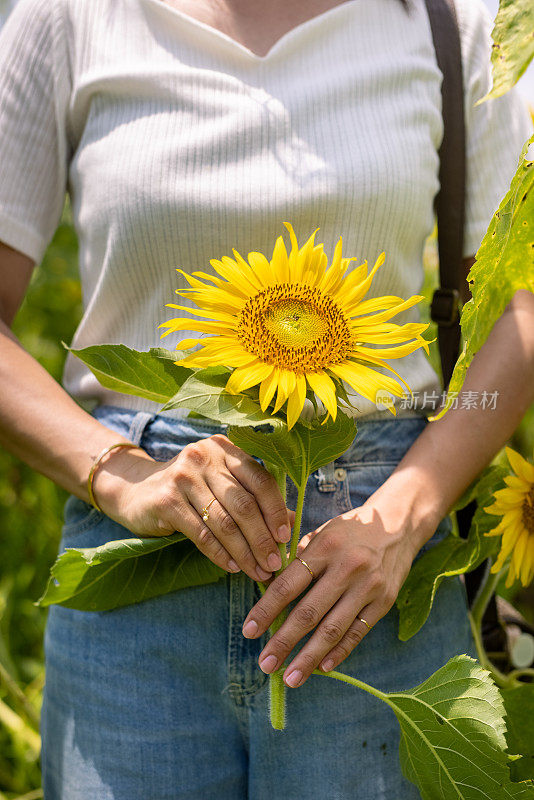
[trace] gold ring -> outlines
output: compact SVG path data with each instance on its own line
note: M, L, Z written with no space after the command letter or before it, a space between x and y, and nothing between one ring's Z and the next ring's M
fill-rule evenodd
M301 558L297 556L296 555L297 560L299 560L308 570L312 578L312 580L315 580L315 576L312 570L308 564Z
M359 616L357 616L357 619L366 625L366 626L370 631L372 628L372 626L363 618Z
M208 510L210 506L216 499L214 496L211 501L204 507L202 509L202 519L205 523L209 518L209 514Z

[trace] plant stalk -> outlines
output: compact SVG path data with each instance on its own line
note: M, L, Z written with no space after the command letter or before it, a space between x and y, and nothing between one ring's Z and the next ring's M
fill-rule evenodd
M313 670L312 674L336 679L347 683L363 690L381 700L389 705L392 705L388 697L384 693L372 686L358 679L340 672L333 670L329 672L325 672L318 670Z
M278 730L283 730L285 726L285 701L286 687L282 678L285 667L283 666L270 674L269 684L270 704L270 718L273 729ZM276 572L278 576L295 557L299 539L303 508L308 476L303 464L302 480L298 488L298 498L290 550L289 563L286 559L286 545L279 544L282 558L282 568ZM275 619L269 629L271 637L279 630L288 615L288 611L286 607Z
M503 571L493 574L488 569L488 573L483 584L480 588L469 614L470 625L480 664L491 674L496 684L502 688L510 688L517 683L517 681L499 670L491 661L487 655L484 647L481 628L484 613L503 573Z
M520 668L522 669L517 669L510 672L508 676L509 679L516 681L517 684L526 683L517 679L519 679L522 677L527 677L534 678L534 668Z
M479 589L471 610L471 615L476 624L481 626L484 613L503 573L502 571L494 574L489 571L483 584Z
M304 501L309 474L306 469L306 461L303 457L303 465L301 477L301 481L298 487L297 507L295 513L295 519L293 532L291 540L291 545L289 559L289 564L293 561L296 555L300 533Z

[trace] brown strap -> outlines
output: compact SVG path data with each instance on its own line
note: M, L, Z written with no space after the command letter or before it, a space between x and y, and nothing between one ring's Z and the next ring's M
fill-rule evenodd
M440 274L440 287L434 294L431 307L431 317L438 325L438 339L444 386L448 385L459 352L460 334L458 303L465 284L462 265L465 204L465 136L463 82L460 39L454 0L425 0L430 22L438 66L443 75L442 88L442 110L444 133L439 152L440 163L439 176L440 188L435 201L438 229L438 243Z
M438 340L445 388L449 383L459 351L460 335L458 300L468 298L468 287L463 267L463 241L465 202L465 133L461 49L454 0L425 0L430 21L438 65L443 75L442 90L442 108L444 135L439 152L440 162L439 180L440 190L436 198L436 204L441 287L434 293L431 309L431 318L438 323ZM489 636L499 629L495 595L493 595L484 615L483 639L487 649L495 648L495 639ZM460 536L467 536L476 506L473 502L456 514ZM480 586L480 577L476 571L466 573L465 579L470 605ZM484 572L488 567L486 563L478 569L478 573Z

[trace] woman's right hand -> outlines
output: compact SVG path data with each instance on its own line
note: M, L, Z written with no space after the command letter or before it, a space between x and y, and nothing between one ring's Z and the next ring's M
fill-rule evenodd
M241 569L254 580L266 581L282 565L277 542L288 542L291 534L288 512L276 481L264 467L220 433L188 445L170 462L155 462L144 450L117 450L103 460L95 475L93 486L99 505L106 514L140 537L166 536L178 530L184 534L213 562L227 571L236 572ZM207 522L202 521L202 509L212 501Z

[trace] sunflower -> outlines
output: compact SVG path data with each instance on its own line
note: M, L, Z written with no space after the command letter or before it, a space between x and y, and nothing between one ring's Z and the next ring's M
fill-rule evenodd
M233 369L225 388L230 393L239 393L259 384L259 402L264 412L274 399L273 415L287 402L288 427L292 428L301 413L309 389L318 397L331 417L336 419L338 395L343 397L343 380L362 396L374 402L379 391L400 397L407 385L385 360L404 356L428 345L421 335L428 326L420 323L395 324L388 321L396 314L413 306L423 298L417 295L407 300L392 296L364 300L374 275L386 258L383 252L369 273L367 261L345 273L353 259L342 257L342 238L337 242L330 267L322 244L313 243L318 228L300 249L292 225L284 223L290 234L291 249L288 255L282 235L276 241L271 260L258 252L250 252L246 261L234 248L234 259L226 256L210 262L219 277L197 271L190 275L178 269L191 287L176 293L194 302L199 310L171 303L167 306L205 318L199 321L180 316L159 326L167 329L162 337L176 331L193 330L210 336L181 340L180 348L203 345L178 363L191 367L205 367L221 363ZM399 380L377 371L377 367L393 373Z
M513 450L507 447L506 454L514 473L504 478L508 488L497 491L494 496L495 502L484 510L490 514L503 517L496 527L485 535L490 536L502 535L501 549L498 557L492 568L494 573L502 569L509 555L512 554L505 587L511 586L518 579L526 587L534 578L534 466Z

